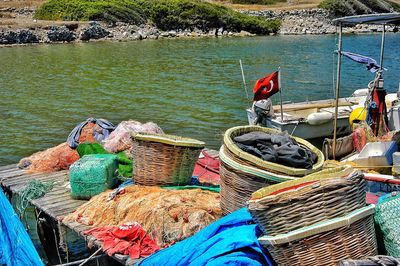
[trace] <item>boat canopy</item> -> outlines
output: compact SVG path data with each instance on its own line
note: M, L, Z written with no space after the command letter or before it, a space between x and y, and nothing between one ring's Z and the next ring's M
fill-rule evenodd
M370 14L364 15L350 16L339 18L332 20L334 24L370 24L385 25L389 24L394 25L400 25L400 13L382 13L380 14Z

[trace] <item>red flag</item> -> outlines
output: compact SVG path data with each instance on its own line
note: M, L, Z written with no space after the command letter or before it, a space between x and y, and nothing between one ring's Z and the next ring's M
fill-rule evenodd
M254 93L254 101L257 101L269 98L270 97L274 94L278 92L280 88L279 79L279 71L277 71L260 79L256 81L253 91Z

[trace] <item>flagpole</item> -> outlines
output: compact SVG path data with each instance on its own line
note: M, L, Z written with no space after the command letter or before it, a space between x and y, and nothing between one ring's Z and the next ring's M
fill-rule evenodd
M250 100L247 89L245 78L243 68L241 59L239 60L240 64L242 79L244 87L246 94L247 101L248 100Z
M337 128L338 110L339 96L340 84L340 80L341 76L340 75L341 67L342 47L342 24L343 23L339 22L339 31L338 48L337 77L336 79L335 106L334 129L333 132L333 159L336 159L336 150Z
M282 97L282 93L281 76L281 69L282 68L278 67L278 82L279 86L280 100L280 110L281 118L281 122L283 122L283 108Z

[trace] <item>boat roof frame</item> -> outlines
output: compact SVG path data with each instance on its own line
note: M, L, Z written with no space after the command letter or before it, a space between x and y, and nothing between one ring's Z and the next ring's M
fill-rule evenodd
M380 14L371 14L354 16L350 16L339 18L332 20L338 27L339 36L338 41L338 49L337 74L336 78L335 99L335 112L334 121L333 144L333 158L336 159L336 150L337 130L338 108L339 94L340 90L341 72L342 45L342 40L343 24L369 24L382 25L382 32L380 58L380 68L378 72L380 78L383 69L383 65L384 49L385 39L386 25L392 25L396 26L400 25L400 13L382 13Z
M400 25L400 13L381 13L379 14L370 14L362 15L350 16L334 19L331 21L335 24L365 24L386 25Z

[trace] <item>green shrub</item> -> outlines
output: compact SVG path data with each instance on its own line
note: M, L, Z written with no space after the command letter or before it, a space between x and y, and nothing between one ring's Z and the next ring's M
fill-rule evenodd
M323 0L318 6L325 9L330 13L336 16L340 16L357 15L372 13L384 13L396 11L400 10L399 5L390 1L380 0Z
M266 34L279 31L280 21L275 20L269 21L264 19L250 16L236 12L229 8L197 0L112 0L108 1L102 0L49 0L38 9L35 15L36 18L50 20L100 20L108 22L114 22L118 21L127 22L134 24L140 24L148 22L152 23L162 30L181 29L191 29L198 28L202 30L206 30L223 27L225 29L233 31L245 30L257 34Z

